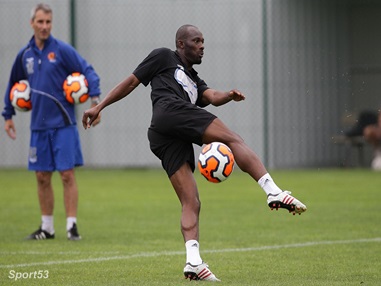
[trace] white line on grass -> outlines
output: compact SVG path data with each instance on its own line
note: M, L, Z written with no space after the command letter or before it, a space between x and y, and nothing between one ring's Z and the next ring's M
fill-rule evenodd
M0 264L0 268L8 268L27 267L45 265L56 265L78 263L87 263L107 261L116 260L126 260L136 258L152 257L167 256L184 255L184 251L172 251L170 252L159 252L139 253L130 255L116 256L104 257L69 260L48 261L44 262L34 262L21 264L1 265ZM203 250L203 253L216 253L239 252L243 252L260 251L277 249L288 248L298 248L311 246L324 245L346 244L365 243L377 242L381 242L381 237L376 237L378 238L374 238L351 240L325 241L319 241L302 243L279 245L266 246L246 248L231 248L225 249L207 250ZM19 254L23 254L21 251Z

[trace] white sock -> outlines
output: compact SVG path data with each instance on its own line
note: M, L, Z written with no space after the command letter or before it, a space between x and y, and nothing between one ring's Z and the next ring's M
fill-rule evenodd
M265 175L261 177L258 181L258 183L262 188L265 192L267 196L270 194L275 195L281 193L282 191L275 183L269 173L266 173Z
M198 265L202 263L202 260L200 256L199 249L199 245L198 241L194 240L189 240L185 243L186 251L186 262L191 264L194 265Z
M76 217L67 217L67 221L66 228L68 232L73 226L73 224L77 222L77 221Z
M42 220L41 229L48 232L48 233L53 234L54 234L54 229L53 216L51 215L42 215Z

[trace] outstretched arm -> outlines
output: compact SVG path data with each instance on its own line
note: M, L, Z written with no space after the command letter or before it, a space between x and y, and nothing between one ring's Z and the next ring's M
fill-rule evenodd
M132 73L130 76L113 88L101 102L95 106L85 111L83 115L82 122L84 129L90 128L93 123L97 118L101 110L102 110L109 105L115 102L120 100L130 94L140 83L139 79Z
M227 103L231 101L231 100L238 101L245 100L245 96L238 90L234 89L230 91L226 92L224 92L212 89L208 89L204 91L202 100L204 104L211 104L215 106L219 106Z

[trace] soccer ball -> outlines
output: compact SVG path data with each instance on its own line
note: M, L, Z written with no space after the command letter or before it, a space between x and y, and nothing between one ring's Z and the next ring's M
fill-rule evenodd
M220 142L212 142L202 148L198 161L198 167L200 172L209 182L218 183L226 180L232 172L234 167L234 162L235 162L233 154L229 147L224 144Z
M28 111L32 109L30 87L29 82L26 80L19 80L21 81L15 83L12 88L10 92L10 101L14 108L20 111Z
M83 103L89 98L88 89L88 84L87 80L84 75L78 72L74 72L66 78L63 84L64 95L65 95L66 100L72 104L79 104Z

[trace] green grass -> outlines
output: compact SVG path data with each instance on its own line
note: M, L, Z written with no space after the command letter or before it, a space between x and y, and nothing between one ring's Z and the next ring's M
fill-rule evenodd
M212 270L222 281L222 285L380 285L381 277L381 199L381 174L367 170L320 170L273 171L272 176L280 187L292 190L294 195L308 205L308 212L300 216L292 216L284 210L270 212L266 205L265 194L250 177L237 171L223 184L210 184L196 173L202 204L200 231L201 254ZM22 239L38 227L40 220L34 173L23 170L0 170L1 197L0 202L0 285L189 285L189 281L183 279L182 271L185 260L185 251L179 226L181 207L163 170L100 170L78 169L77 179L80 190L78 225L83 239L78 242L67 241L65 235L65 217L63 208L62 189L58 174L53 177L56 197L55 216L56 239L49 241L26 241ZM9 277L14 273L48 272L48 279L31 278L15 281Z

